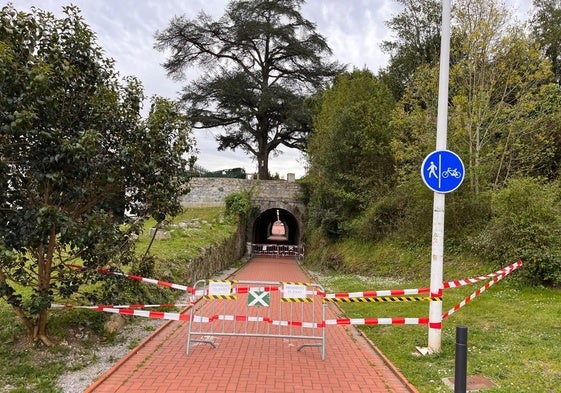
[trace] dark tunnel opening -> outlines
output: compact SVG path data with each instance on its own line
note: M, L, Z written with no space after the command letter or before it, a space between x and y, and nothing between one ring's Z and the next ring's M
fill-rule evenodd
M252 243L257 244L299 244L300 234L300 230L298 222L292 213L284 209L280 209L273 208L263 212L254 220L252 233L253 235Z

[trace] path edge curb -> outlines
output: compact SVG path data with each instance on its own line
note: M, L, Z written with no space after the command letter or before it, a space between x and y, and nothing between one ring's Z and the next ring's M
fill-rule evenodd
M420 393L407 379L399 370L381 351L363 332L354 325L350 325L349 328L353 329L355 334L363 339L370 348L381 360L389 369L394 375L404 386L411 393ZM315 276L300 263L298 265L301 269L308 277L314 281L317 281ZM339 304L335 303L332 303L343 315L344 313Z

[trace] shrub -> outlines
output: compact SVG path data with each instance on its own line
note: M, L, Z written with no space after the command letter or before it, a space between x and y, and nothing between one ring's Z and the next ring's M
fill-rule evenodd
M561 285L561 207L559 189L559 184L544 184L539 179L525 178L510 181L507 187L494 194L491 201L492 217L488 225L475 242L476 248L486 256L502 261L514 261L520 258L524 263L522 274L525 280L533 284Z
M356 238L368 241L378 241L383 239L387 235L397 229L400 223L404 218L407 201L400 194L391 194L377 200L368 207L363 214L358 217L353 224L353 234Z
M230 194L225 199L225 214L228 218L236 220L240 220L240 222L245 222L250 216L253 212L254 206L251 201L251 197L252 193L250 190L242 190L242 191Z

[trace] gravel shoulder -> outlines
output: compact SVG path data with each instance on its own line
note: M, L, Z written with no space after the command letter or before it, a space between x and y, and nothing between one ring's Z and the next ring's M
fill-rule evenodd
M74 370L67 371L58 380L57 385L62 393L81 393L91 385L106 372L112 367L124 356L151 334L161 325L167 321L152 319L143 319L127 324L119 334L114 344L102 344L92 349L86 353L82 351L75 351L75 348L69 348L71 355L69 355L71 364L83 365Z

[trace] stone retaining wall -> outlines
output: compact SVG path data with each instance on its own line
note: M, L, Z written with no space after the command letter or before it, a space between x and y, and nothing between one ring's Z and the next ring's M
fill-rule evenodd
M274 200L294 200L300 191L300 187L295 181L277 180L268 180L264 181L249 179L221 178L191 178L190 185L191 191L180 199L183 207L218 206L223 206L225 197L233 193L245 190L254 190L254 195L257 199Z
M246 232L244 227L239 226L236 232L220 244L213 244L202 248L198 256L190 260L187 272L186 282L193 283L200 279L208 279L212 277L217 273L229 268L245 254L246 250Z

